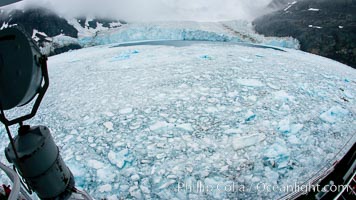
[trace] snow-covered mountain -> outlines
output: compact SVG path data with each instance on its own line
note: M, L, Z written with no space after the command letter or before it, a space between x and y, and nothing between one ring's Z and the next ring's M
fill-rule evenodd
M36 41L45 54L51 55L60 53L75 49L79 49L81 47L77 40L82 36L93 36L100 31L119 27L126 22L106 19L100 19L88 17L72 18L70 19L64 18L49 10L42 8L33 8L31 9L21 10L1 11L0 16L0 29L15 25L19 25Z
M356 68L356 1L354 0L301 0L289 1L285 2L276 0L276 6L281 2L286 4L283 7L279 6L280 10L259 18L254 21L256 31L267 36L291 36L299 40L301 44L301 50L327 57L344 63Z

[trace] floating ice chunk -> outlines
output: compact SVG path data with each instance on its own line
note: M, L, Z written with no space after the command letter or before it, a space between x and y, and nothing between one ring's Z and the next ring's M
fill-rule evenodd
M237 81L236 79L237 83L245 86L252 87L262 87L265 85L262 82L256 79L237 79Z
M175 127L182 129L183 129L190 132L194 131L194 129L193 129L191 124L190 123L186 123L184 124L180 124Z
M120 61L130 59L131 56L128 54L121 54L119 55L114 57L109 61L111 62Z
M254 60L249 58L243 57L239 57L239 59L245 62L253 62Z
M220 177L209 177L204 179L204 185L209 188L214 190L212 190L210 191L212 196L216 199L224 199L225 193L224 195L224 190L216 189L219 187L224 186L222 185L227 184L225 180L224 182Z
M290 95L286 92L283 90L275 92L274 93L275 99L277 100L286 102L287 101L291 101L295 98L294 97Z
M117 153L113 151L110 150L109 155L108 153L108 158L110 162L114 165L115 165L120 169L124 168L126 162L130 160L126 157L128 157L129 153L128 149L124 149Z
M69 142L73 137L73 135L67 135L62 142L65 143Z
M253 113L250 109L245 115L245 121L248 122L253 120L254 118L255 120L256 115L257 114Z
M266 148L265 152L264 153L264 159L273 163L272 166L280 168L286 167L286 163L288 163L290 153L288 149L284 143L280 142L278 142Z
M158 154L157 153L156 158L160 160L166 157L166 154L164 153L160 153L162 154Z
M257 97L253 95L251 96L249 96L248 99L254 102L258 101L257 100Z
M292 144L299 144L302 142L294 135L292 135L288 137L288 141Z
M280 162L276 164L278 164L278 167L277 165L278 169L284 168L288 166L289 160L287 159L283 159L285 160L280 160Z
M240 129L228 129L224 131L224 133L229 134L241 134L242 132L242 130Z
M339 119L343 118L345 116L349 113L349 111L339 106L335 106L333 107L327 111L321 114L320 117L323 121L330 123L334 123Z
M137 54L140 52L137 50L131 50L133 51L128 51L124 52L117 56L114 57L109 61L112 62L126 60L131 58L131 55Z
M135 130L141 127L142 123L142 120L138 119L135 119L131 121L129 125L129 127L131 130Z
M105 167L105 168L98 169L97 172L97 176L99 179L100 180L106 183L109 183L114 181L116 176L115 173L115 171L109 167Z
M291 133L294 134L298 133L299 131L303 129L304 125L302 124L292 124L291 127Z
M216 186L220 185L220 182L215 179L219 179L214 177L208 177L210 178L205 178L204 182L206 186L207 185L212 186Z
M105 166L104 163L101 162L96 160L89 160L88 162L88 166L95 169L100 169L104 167Z
M133 109L131 108L126 108L119 110L119 113L122 114L128 114L132 113Z
M265 167L265 172L264 174L266 178L274 184L277 184L277 182L279 178L279 174L268 167Z
M131 196L136 198L137 199L142 199L142 195L140 190L138 186L134 185L136 186L133 186L129 188L129 192Z
M175 175L168 175L167 178L170 179L176 179L179 178Z
M110 196L109 196L105 199L110 200L119 200L119 199L116 195L112 195Z
M109 117L113 117L115 115L111 112L103 112L103 114Z
M208 60L212 60L212 57L208 55L204 55L199 57L202 59Z
M153 131L164 128L171 128L175 125L166 122L164 121L159 121L149 127L150 130Z
M123 184L119 186L120 191L128 191L130 187L129 185Z
M113 131L114 130L113 127L113 123L111 122L106 122L103 124L107 129L109 131Z
M149 188L145 186L140 186L141 191L146 194L150 194L151 192Z
M76 186L82 187L85 183L86 182L85 177L85 176L87 173L87 171L85 167L84 167L80 164L75 161L71 160L72 161L67 162L68 166L73 174L73 175L75 179Z
M106 185L99 186L98 190L100 190L98 191L102 193L106 192L110 192L112 190L112 186L109 184L104 184Z
M166 188L170 186L175 183L176 183L176 180L170 180L168 181L160 186L161 187L157 188L161 190Z
M278 130L282 133L286 134L290 133L295 134L299 132L299 131L303 129L304 125L302 124L291 124L290 119L288 118L286 118L282 120L278 123Z
M232 111L237 113L243 110L239 107L235 106L236 107L232 107Z
M137 174L135 174L130 177L132 181L136 181L140 180L140 176Z
M347 98L352 99L354 98L354 96L350 91L346 90L345 89L344 94Z
M220 168L221 173L222 172L227 171L229 169L229 165L226 165Z
M230 97L235 97L239 96L240 93L237 91L233 91L235 92L231 92L227 93L227 96Z
M236 136L233 138L232 139L232 145L235 150L237 150L242 149L247 147L252 146L265 140L266 136L263 134L252 134L254 135L244 136L242 137Z
M192 173L194 169L193 166L189 165L187 166L186 166L185 170L190 173Z
M281 88L271 83L267 83L267 86L273 89L278 90Z
M141 53L137 50L133 50L132 49L131 54L136 54Z
M281 111L290 111L290 106L286 105L288 104L283 104L280 108Z
M218 112L218 109L215 107L209 107L205 109L207 111L205 112L211 113Z
M291 132L290 121L290 119L288 118L281 120L278 125L278 129L281 133L286 134Z
M89 138L88 136L88 141L89 143L93 143L94 142L94 138L90 136Z

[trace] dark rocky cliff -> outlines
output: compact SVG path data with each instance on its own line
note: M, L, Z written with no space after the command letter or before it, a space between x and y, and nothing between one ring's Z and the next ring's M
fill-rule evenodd
M282 0L275 0L275 5L285 4L281 9L265 16L259 18L254 21L255 29L257 32L267 36L291 36L299 40L301 44L301 50L309 52L333 59L346 64L356 69L356 0L306 0L277 2ZM294 4L289 3L294 1Z
M67 51L81 48L81 47L76 40L78 37L79 30L71 24L64 18L60 16L49 10L42 8L32 8L34 9L22 10L13 10L10 12L1 11L0 16L0 27L5 28L9 26L16 25L22 26L22 27L27 33L30 36L36 41L39 46L46 50L46 54L51 55L62 53ZM118 24L123 23L115 20L105 19L94 19L88 20L84 17L75 19L80 24L81 28L86 29L91 29L95 30L99 24L103 27L108 28L113 28L112 23ZM52 39L57 36L65 36L69 39L67 43L63 44L58 44ZM114 26L117 27L118 25Z

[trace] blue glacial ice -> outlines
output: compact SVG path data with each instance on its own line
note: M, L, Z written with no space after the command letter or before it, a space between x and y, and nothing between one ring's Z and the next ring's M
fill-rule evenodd
M328 110L320 115L320 118L324 121L330 123L335 123L339 120L341 120L348 115L349 111L339 106L334 106Z
M78 43L83 47L110 44L143 41L172 40L204 41L225 42L241 42L265 45L278 47L298 49L300 45L297 40L289 37L282 38L272 37L265 37L254 32L251 24L243 21L228 21L226 22L184 22L180 23L174 22L153 22L148 24L139 23L135 23L124 25L116 29L107 30L103 30L91 35L86 34L82 34L83 36L79 37Z
M253 134L254 135L250 135L241 137L239 136L232 138L233 141L232 142L233 148L236 150L243 149L250 146L253 146L261 142L266 139L265 135Z
M304 126L303 124L299 124L291 123L289 117L286 118L281 120L278 124L278 131L279 131L284 134L295 134L299 132Z
M265 164L270 165L274 168L275 167L277 167L279 169L283 168L288 166L290 155L290 153L285 141L277 139L275 143L265 149L264 154L264 158L263 158L267 163Z
M48 54L59 48L74 44L84 47L111 44L126 44L131 42L148 41L174 40L197 41L234 42L259 45L267 47L276 47L298 49L300 48L299 40L289 37L280 38L274 37L265 37L255 32L251 23L244 21L205 22L163 22L141 23L135 23L123 24L120 26L109 29L99 26L95 29L82 27L77 20L68 19L69 23L71 24L79 31L78 38L73 38L62 34L48 39L52 43L45 43L41 49L42 53ZM117 59L128 59L129 55L121 57Z

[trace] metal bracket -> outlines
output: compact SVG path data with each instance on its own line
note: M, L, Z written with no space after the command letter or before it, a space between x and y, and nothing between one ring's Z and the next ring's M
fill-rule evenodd
M24 121L28 120L32 118L36 115L37 112L41 102L49 86L49 80L47 64L47 56L43 55L39 58L39 60L42 72L43 80L44 78L44 83L38 91L38 96L32 109L30 114L14 119L11 120L7 119L4 112L1 112L0 116L0 120L3 124L7 126L11 126L15 124L20 124Z

